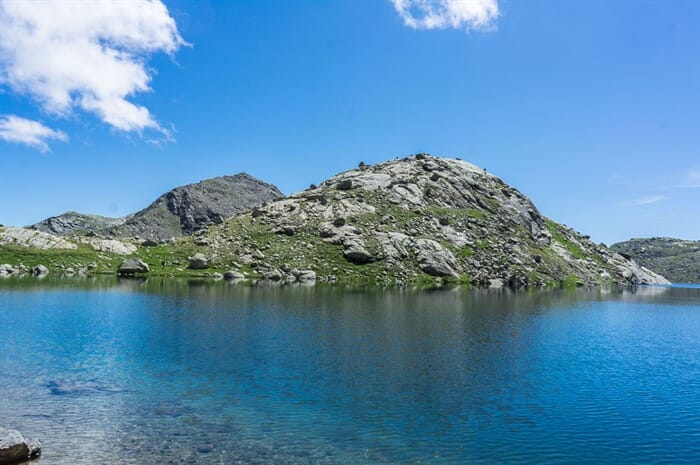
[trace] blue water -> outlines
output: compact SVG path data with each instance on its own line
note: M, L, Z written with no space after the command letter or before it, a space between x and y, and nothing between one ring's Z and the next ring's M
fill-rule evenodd
M0 281L0 423L42 440L45 449L40 465L123 464L631 464L700 464L700 289L671 287L606 290L514 292L456 291L343 291L325 288L252 288L229 285L158 281Z

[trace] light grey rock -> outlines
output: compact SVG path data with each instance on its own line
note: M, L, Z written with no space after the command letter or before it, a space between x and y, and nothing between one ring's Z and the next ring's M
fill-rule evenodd
M32 268L31 273L35 276L43 276L48 274L49 270L46 266L39 264Z
M122 261L118 268L117 273L120 275L130 275L147 273L149 270L148 264L139 259L133 258L129 258Z
M77 245L75 243L58 236L40 231L24 228L7 227L0 230L0 245L7 244L33 248L45 250L50 249L76 249Z
M224 279L229 280L241 280L246 278L245 275L237 271L231 270L230 270L224 273Z
M20 270L8 264L1 264L0 267L0 277L4 277L9 276L14 274L18 274Z
M2 427L0 427L0 465L9 465L27 461L39 457L41 453L41 445L39 441L26 439L20 432Z
M284 278L284 274L279 270L277 269L273 269L262 274L263 280L277 282L282 280Z
M197 253L189 258L188 268L196 270L207 269L210 265L210 259L205 255L201 253Z
M426 273L435 276L441 277L445 276L458 277L458 273L455 271L456 265L456 261L454 255L448 250L444 248L436 241L429 239L416 239L415 244L416 254L420 269Z
M363 243L360 239L354 239L352 240L346 240L344 244L344 250L343 255L349 262L360 264L369 263L375 260L375 256L366 249Z
M315 283L317 279L317 275L315 271L311 270L300 270L296 273L294 273L297 281L301 283Z

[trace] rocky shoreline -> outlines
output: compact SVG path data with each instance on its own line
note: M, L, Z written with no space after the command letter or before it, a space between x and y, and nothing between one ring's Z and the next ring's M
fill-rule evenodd
M0 465L8 465L21 463L38 458L41 454L41 443L37 440L33 440L27 439L18 431L0 427Z

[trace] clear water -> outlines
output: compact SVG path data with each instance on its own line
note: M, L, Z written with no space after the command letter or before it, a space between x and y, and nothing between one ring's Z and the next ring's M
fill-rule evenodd
M20 430L44 442L42 465L121 464L601 464L700 464L700 288L644 288L614 291L593 290L520 292L448 291L426 292L352 292L321 288L248 288L221 283L205 284L159 281L1 281L0 286L0 424Z

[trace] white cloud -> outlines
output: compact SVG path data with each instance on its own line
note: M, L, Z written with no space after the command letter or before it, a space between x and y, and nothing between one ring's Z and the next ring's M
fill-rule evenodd
M61 131L52 129L39 122L23 118L13 115L2 115L0 118L0 139L10 142L25 144L36 148L45 153L49 151L47 141L52 139L64 142L68 141L67 135Z
M137 93L150 91L152 70L147 67L146 61L153 53L162 52L172 54L185 44L179 33L174 20L161 0L84 0L78 1L56 0L35 1L15 0L0 0L0 83L17 93L28 95L37 101L44 110L55 115L66 116L78 109L96 114L100 119L118 130L140 132L146 129L152 129L168 134L146 107L128 101Z
M631 202L630 205L635 206L640 206L652 204L660 202L668 199L670 197L663 195L653 195L651 196L647 196L639 198Z
M486 30L491 28L499 15L498 0L391 0L396 10L403 20L406 26L417 29L441 29L450 28L470 30Z

